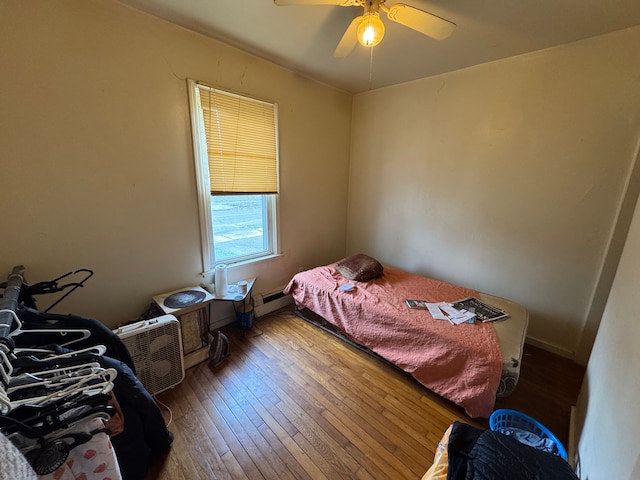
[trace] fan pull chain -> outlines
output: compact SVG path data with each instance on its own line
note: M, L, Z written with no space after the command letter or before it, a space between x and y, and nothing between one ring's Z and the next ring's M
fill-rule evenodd
M373 55L374 47L370 47L370 56L369 75L369 90L372 90L372 71L373 59Z

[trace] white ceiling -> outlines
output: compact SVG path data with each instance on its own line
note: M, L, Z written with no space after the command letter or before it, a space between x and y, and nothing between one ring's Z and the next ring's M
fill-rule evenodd
M350 55L344 58L333 58L333 52L351 20L362 13L361 7L321 6L277 6L270 0L118 0L122 3L235 46L315 79L355 93L434 75L587 38L640 24L640 0L387 0L388 6L402 2L452 21L457 26L452 36L442 41L436 41L386 19L386 15L380 14L387 30L383 42L372 50L358 45Z

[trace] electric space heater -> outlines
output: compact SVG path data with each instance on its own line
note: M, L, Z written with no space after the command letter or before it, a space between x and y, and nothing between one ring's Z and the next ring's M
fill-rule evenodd
M184 379L185 374L183 358L183 352L180 322L172 315L165 315L121 327L113 331L120 337L132 357L136 370L136 375L150 394L154 395L178 384Z

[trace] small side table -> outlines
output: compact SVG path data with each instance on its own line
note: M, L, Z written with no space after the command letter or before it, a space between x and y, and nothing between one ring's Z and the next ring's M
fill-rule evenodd
M246 291L243 293L237 284L228 285L227 293L223 296L214 296L213 301L232 301L236 320L239 324L240 328L244 331L248 330L253 321L253 313L254 315L252 295L252 289L256 279L257 278L253 277L246 280Z
M188 287L152 297L154 301L164 313L173 315L180 321L183 347L184 366L186 369L208 359L209 340L208 336L210 313L210 303L215 297L201 287ZM182 293L197 292L200 296L204 295L203 299L194 304L173 308L169 307L164 303L167 298L175 294Z
M226 295L220 296L214 295L201 287L189 287L154 296L153 300L164 313L174 315L180 323L182 337L185 369L189 368L208 359L210 340L209 332L210 328L211 301L234 301L234 311L237 311L235 305L241 301L244 307L246 300L251 298L251 293L256 277L245 280L247 284L247 290L243 295L236 284L229 284ZM191 292L203 298L196 303L175 308L171 308L165 304L165 300L172 295L184 292Z

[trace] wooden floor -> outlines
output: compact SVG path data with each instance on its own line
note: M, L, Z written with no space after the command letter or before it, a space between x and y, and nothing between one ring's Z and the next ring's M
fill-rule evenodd
M290 308L260 319L245 337L233 329L226 331L231 343L231 356L225 364L213 370L206 361L188 370L184 381L176 388L158 395L158 399L172 410L170 428L175 436L173 447L153 467L148 479L419 479L430 466L438 441L449 424L456 420L487 427L487 420L469 419L462 409L430 392L404 374L296 317ZM570 408L575 402L583 372L582 367L527 345L519 385L513 395L497 402L496 408L514 408L525 412L544 423L566 443Z

